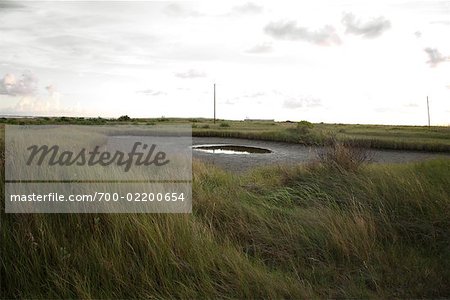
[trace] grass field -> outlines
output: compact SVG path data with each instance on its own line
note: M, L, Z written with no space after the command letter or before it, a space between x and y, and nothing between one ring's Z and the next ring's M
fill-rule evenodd
M137 125L172 124L192 124L194 136L208 136L242 138L289 142L311 145L322 145L331 137L346 141L350 141L354 144L372 148L387 149L428 151L450 152L450 127L400 126L366 125L332 124L311 124L307 122L254 122L218 120L215 124L209 119L176 119L172 118L138 119L123 120L119 119L88 118L70 118L64 117L54 118L42 117L29 119L12 119L0 118L0 122L7 124L69 124L92 125L116 125L133 124Z
M193 214L155 214L54 214L4 214L4 171L0 188L1 206L1 298L283 298L352 297L446 298L450 296L450 175L450 159L441 159L416 163L388 165L374 164L342 169L322 161L301 166L261 168L241 175L229 173L197 161L193 164ZM331 133L340 139L370 141L374 147L449 151L449 128L402 127L313 124L277 123L254 123L221 121L214 125L208 120L189 120L194 126L194 135L237 136L310 143L323 143ZM183 122L187 120L139 120L135 123ZM38 123L37 120L16 120L12 122ZM0 167L3 171L4 155L1 151ZM98 121L109 125L117 121ZM58 123L62 120L43 120Z

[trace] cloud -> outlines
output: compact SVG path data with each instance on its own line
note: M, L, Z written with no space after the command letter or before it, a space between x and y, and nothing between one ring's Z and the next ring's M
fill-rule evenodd
M48 85L50 86L46 86L45 88L47 91L49 95L50 99L52 99L54 103L57 103L59 108L59 104L61 96L61 95L57 90L56 86L54 85Z
M176 77L184 79L188 79L201 78L206 77L206 74L203 72L191 69L185 72L177 73L175 73L175 75Z
M264 10L264 8L263 7L250 2L248 2L242 5L232 7L232 14L258 14L263 12Z
M22 114L32 114L36 113L45 114L51 113L53 111L59 112L60 108L59 97L53 97L43 98L32 96L23 96L20 100L11 111L12 112Z
M303 97L303 96L298 98L296 97L291 97L286 99L283 103L283 107L289 109L295 109L304 107L308 108L312 108L321 106L321 100L317 98L311 97Z
M61 105L59 97L54 95L53 97L42 97L28 96L22 97L20 101L13 107L5 110L4 112L8 114L20 115L25 116L56 116L60 115L71 116L78 116L87 114L89 112L84 109L77 103L71 106L65 106Z
M222 104L228 105L232 105L236 104L236 102L229 99L228 99Z
M450 26L450 21L433 21L435 22L430 22L430 24L436 24Z
M364 38L375 38L381 35L387 30L391 28L391 22L383 17L382 16L372 19L363 23L360 19L356 19L354 15L350 13L345 13L342 19L342 23L346 28L346 33L362 36Z
M13 9L22 8L26 7L24 5L20 4L10 1L4 1L0 2L0 11L8 9Z
M450 60L450 57L442 55L436 48L428 48L430 47L424 49L424 50L428 55L429 59L427 62L430 66L431 67L435 67L439 64Z
M40 96L32 94L23 95L20 99L14 106L5 109L6 113L22 115L70 115L74 116L79 115L85 112L77 103L75 106L65 106L61 105L61 94L57 90L57 89L54 85L50 85L44 88L49 92L46 96Z
M36 90L38 81L36 76L28 71L24 72L20 78L17 78L14 74L8 73L4 77L0 82L0 94L12 96L21 96L32 95Z
M266 93L262 92L254 92L256 93L247 94L241 97L248 98L254 98L261 97L266 95Z
M15 107L15 112L23 112L27 113L31 112L38 113L49 113L53 111L57 112L61 111L61 95L56 89L55 85L50 85L44 88L48 91L48 96L43 98L29 95L22 97Z
M77 103L75 106L61 106L61 95L58 91L55 85L52 84L45 87L47 94L42 96L38 91L38 77L29 71L26 71L19 77L11 73L6 74L0 81L0 95L6 95L18 98L18 101L13 105L2 109L3 112L8 114L27 115L78 115L85 112Z
M341 41L333 26L327 25L321 29L312 31L307 28L298 26L295 21L281 21L269 23L264 29L265 33L276 39L283 40L294 40L292 41L301 40L323 46L329 46L335 44L339 45Z
M273 50L271 43L261 43L250 48L245 51L247 53L256 54L260 54L272 52Z
M377 108L373 108L373 112L374 111L377 113L384 113L388 112L392 110L392 108L386 107L375 107Z
M202 15L198 12L194 10L188 8L179 3L170 3L164 8L163 12L167 15L173 17L198 17Z
M237 101L256 101L252 99L260 99L265 96L269 94L265 92L253 92L251 93L246 93L228 100L227 100L226 104L232 104L236 102ZM259 100L257 103L261 103Z
M166 93L162 91L160 91L149 89L144 89L146 90L142 90L135 92L138 93L143 94L147 96L154 96L165 95Z

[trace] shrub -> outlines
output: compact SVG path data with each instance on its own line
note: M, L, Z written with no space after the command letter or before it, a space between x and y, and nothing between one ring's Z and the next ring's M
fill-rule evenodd
M116 120L121 121L128 121L132 119L127 115L123 115L121 116Z
M301 120L303 121L298 122L297 125L297 132L303 135L304 135L310 132L310 128L311 129L313 128L313 124L307 121Z
M70 119L67 117L63 116L57 119L58 122L66 122L64 123L70 122Z
M202 128L206 128L204 129L209 128L211 127L207 124L203 125L202 124Z
M368 149L362 147L351 141L342 142L333 137L332 136L326 144L322 151L319 151L318 156L319 161L324 166L342 171L356 172L361 166L363 164L370 161L371 159Z
M219 126L222 127L230 127L230 124L226 123L227 122L222 122L222 124L221 122Z
M297 123L297 127L304 126L308 127L309 128L313 128L314 126L311 122L304 120L301 121Z

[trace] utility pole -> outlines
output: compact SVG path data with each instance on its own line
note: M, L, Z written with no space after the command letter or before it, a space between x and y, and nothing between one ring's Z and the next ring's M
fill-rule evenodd
M428 95L427 98L427 105L428 119L428 127L430 127L430 115L429 108L429 104Z
M214 125L216 122L216 85L214 82Z

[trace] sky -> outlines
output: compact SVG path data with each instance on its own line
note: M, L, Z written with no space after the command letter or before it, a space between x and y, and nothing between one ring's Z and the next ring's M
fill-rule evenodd
M223 119L266 119L338 123L424 125L427 121L427 95L430 103L431 124L436 125L450 125L450 7L450 1L209 1L198 2L98 1L49 2L0 0L0 115L110 117L125 115L132 117L213 117L213 84L216 83L217 117Z

